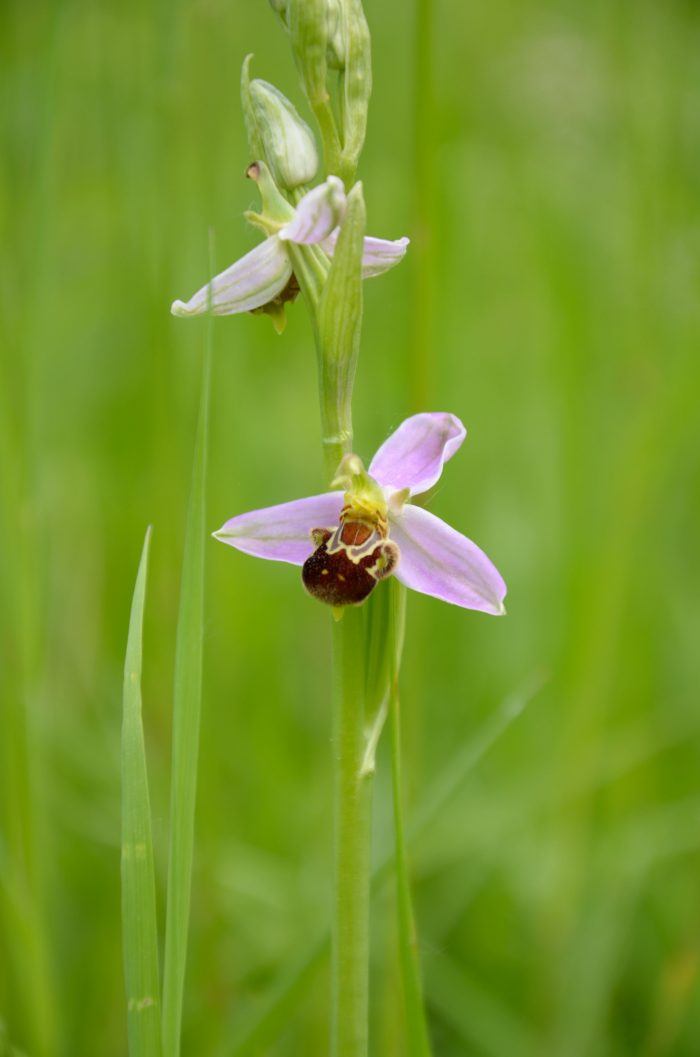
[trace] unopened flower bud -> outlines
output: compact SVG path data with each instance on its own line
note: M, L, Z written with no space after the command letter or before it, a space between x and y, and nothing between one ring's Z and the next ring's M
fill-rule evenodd
M371 92L371 52L369 31L361 0L286 0L286 22L305 93L318 122L323 142L326 170L340 176L349 187L353 183L366 132L368 103ZM342 98L337 111L330 105L329 68L342 72L339 88Z
M334 69L343 70L346 64L346 50L344 8L341 0L326 0L327 50L327 62L329 67Z
M250 80L248 71L250 56L244 62L242 77L242 97L251 151L255 158L262 157L267 163L276 184L285 190L291 190L312 180L316 174L319 162L312 132L299 115L291 102L274 86L260 79Z

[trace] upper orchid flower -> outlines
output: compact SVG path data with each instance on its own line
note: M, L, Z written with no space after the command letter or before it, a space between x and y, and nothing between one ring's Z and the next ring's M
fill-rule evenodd
M247 218L267 234L267 239L210 281L186 302L179 300L173 302L171 312L179 317L207 313L211 297L211 311L219 316L250 311L264 311L271 315L278 330L284 327L284 303L294 299L299 291L287 246L290 242L299 245L318 245L328 257L332 257L346 207L346 197L343 183L337 176L329 176L325 182L303 196L295 210L276 188L264 163L258 161L248 168L248 175L258 183L263 199L263 214L247 213ZM409 239L403 238L393 241L365 237L362 264L363 279L376 276L396 265L405 254Z
M215 535L219 540L254 556L303 566L303 584L312 595L336 607L363 602L380 579L392 574L410 588L462 607L503 615L506 584L488 557L474 543L424 508L410 504L410 499L430 489L441 476L443 465L460 447L467 433L459 418L447 413L420 413L405 420L377 451L366 472L356 455L345 456L334 484L340 489L233 517Z

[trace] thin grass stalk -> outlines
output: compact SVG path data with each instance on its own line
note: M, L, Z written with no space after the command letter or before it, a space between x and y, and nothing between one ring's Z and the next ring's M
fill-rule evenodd
M151 531L149 527L145 538L132 601L124 673L121 757L122 779L122 848L121 852L123 957L127 1003L129 1057L161 1057L160 984L155 882L149 790L142 718L142 689L143 621Z
M431 1057L431 1047L425 1013L424 998L419 959L415 919L412 902L402 803L400 702L399 697L399 665L405 602L405 587L397 582L392 582L391 630L390 643L391 668L389 685L393 808L396 892L398 916L399 960L406 1017L406 1057Z
M192 480L186 530L177 636L174 688L170 832L164 965L162 1034L164 1057L175 1057L179 1055L189 922L201 705L204 584L205 500L211 361L212 328L210 318L207 325L206 344L203 361L200 405L196 436Z
M366 1057L368 1046L370 846L372 773L365 770L364 646L363 612L347 606L342 617L334 626L335 693L334 726L335 778L335 862L331 968L332 998L331 1052L334 1057Z

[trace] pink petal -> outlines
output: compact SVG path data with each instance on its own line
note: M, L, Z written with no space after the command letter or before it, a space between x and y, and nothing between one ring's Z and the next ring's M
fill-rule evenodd
M458 417L448 413L420 413L406 419L378 450L369 467L369 472L382 486L400 489L409 488L412 495L420 494L434 485L441 475L443 466L460 447L466 435L466 430Z
M363 245L362 269L362 278L366 279L380 275L393 267L401 261L405 255L407 247L410 241L406 236L396 240L386 240L373 237L365 237ZM328 256L332 257L336 246L339 230L338 228L322 241L322 247Z
M190 316L208 312L210 285L211 289L212 312L217 315L226 315L249 311L267 304L283 290L290 278L292 271L287 254L276 236L271 236L214 278L190 298L186 303L178 300L172 303L171 312L177 316Z
M221 529L214 533L214 537L246 553L269 560L282 561L301 566L315 549L309 532L314 528L338 526L343 500L343 491L334 491L265 508L237 516L227 521Z
M342 221L346 206L346 198L342 181L337 176L329 176L326 181L305 195L300 201L293 218L279 232L279 238L301 244L316 244L327 238L330 234Z
M459 606L498 615L505 613L503 602L506 592L506 586L497 569L477 545L425 509L407 504L401 515L391 521L390 537L400 548L401 555L395 576L409 588Z

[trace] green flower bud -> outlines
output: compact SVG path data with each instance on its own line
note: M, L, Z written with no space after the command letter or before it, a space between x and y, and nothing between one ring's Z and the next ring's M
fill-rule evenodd
M328 23L327 0L287 0L287 21L293 51L307 99L318 123L324 149L326 173L338 175L341 143L327 85L328 53Z
M345 69L346 59L345 25L344 10L342 0L326 0L327 38L327 63L330 68L341 70Z
M288 99L270 83L259 79L249 80L250 55L244 62L242 74L242 100L250 148L254 158L266 161L275 182L279 187L289 191L314 179L318 168L319 160L312 132Z
M368 105L372 87L370 35L361 0L286 0L286 22L306 96L317 120L324 148L326 170L341 177L347 185L352 184L365 138ZM329 68L339 71L337 91L340 97L335 111L331 103L328 74Z
M278 185L289 190L313 180L317 172L319 161L312 132L291 103L280 91L266 81L256 79L251 82L250 89L251 98L267 161Z
M343 111L344 115L341 174L348 184L353 179L365 138L369 100L372 87L370 35L361 0L344 0L346 11L346 59L343 83L344 101Z

